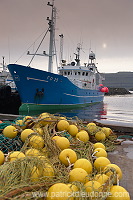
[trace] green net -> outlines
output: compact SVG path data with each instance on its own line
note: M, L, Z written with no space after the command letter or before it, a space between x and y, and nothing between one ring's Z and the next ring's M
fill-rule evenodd
M2 123L0 123L0 131L1 133L3 129L7 126L11 124L11 122L9 121L5 121Z
M0 137L0 150L4 151L2 152L6 154L9 152L14 151L18 151L22 148L23 144L23 143L20 138L21 137L17 136L16 137L12 139L8 138L1 134Z

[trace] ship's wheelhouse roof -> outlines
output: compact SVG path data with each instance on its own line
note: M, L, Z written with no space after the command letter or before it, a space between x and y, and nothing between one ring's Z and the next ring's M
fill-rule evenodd
M87 72L92 71L90 68L92 66L87 67L83 66L74 66L76 67L70 66L61 66L59 69L59 71L71 71L69 70L78 71L89 71Z

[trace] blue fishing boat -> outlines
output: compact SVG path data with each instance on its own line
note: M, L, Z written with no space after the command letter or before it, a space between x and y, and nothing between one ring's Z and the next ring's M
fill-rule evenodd
M58 67L58 73L53 73L54 40L55 36L55 23L56 9L54 5L54 0L52 3L48 2L48 5L51 6L52 10L51 18L47 18L49 27L47 32L51 33L50 34L50 41L49 54L47 54L49 58L48 71L45 71L33 68L29 66L24 66L16 64L9 64L8 68L10 72L17 87L20 97L22 104L19 109L20 113L28 110L32 111L44 111L57 109L72 108L83 107L93 103L97 103L103 101L104 94L108 89L102 86L102 78L97 69L95 62L95 54L91 51L89 55L89 62L82 65L80 63L80 54L81 46L82 45L78 44L75 55L75 59L74 62L68 63L61 57L60 67ZM33 55L32 60L36 54L37 56L37 51ZM97 81L96 74L98 74L98 79ZM60 35L62 40L63 36L64 35ZM46 52L42 54L46 55Z

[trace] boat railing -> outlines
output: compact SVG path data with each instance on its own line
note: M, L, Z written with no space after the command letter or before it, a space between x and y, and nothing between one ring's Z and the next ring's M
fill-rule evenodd
M70 81L78 87L82 89L96 89L96 86L91 84L91 82L82 80L81 80L74 79Z

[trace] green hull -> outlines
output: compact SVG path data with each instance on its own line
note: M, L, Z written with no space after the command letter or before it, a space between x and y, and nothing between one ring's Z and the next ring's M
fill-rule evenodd
M98 103L93 103L81 104L65 105L49 105L33 104L22 104L19 109L19 114L22 115L36 115L44 112L48 112L52 113L57 111L59 112L72 109L81 108L89 106L93 104L96 104L101 102L96 102Z

